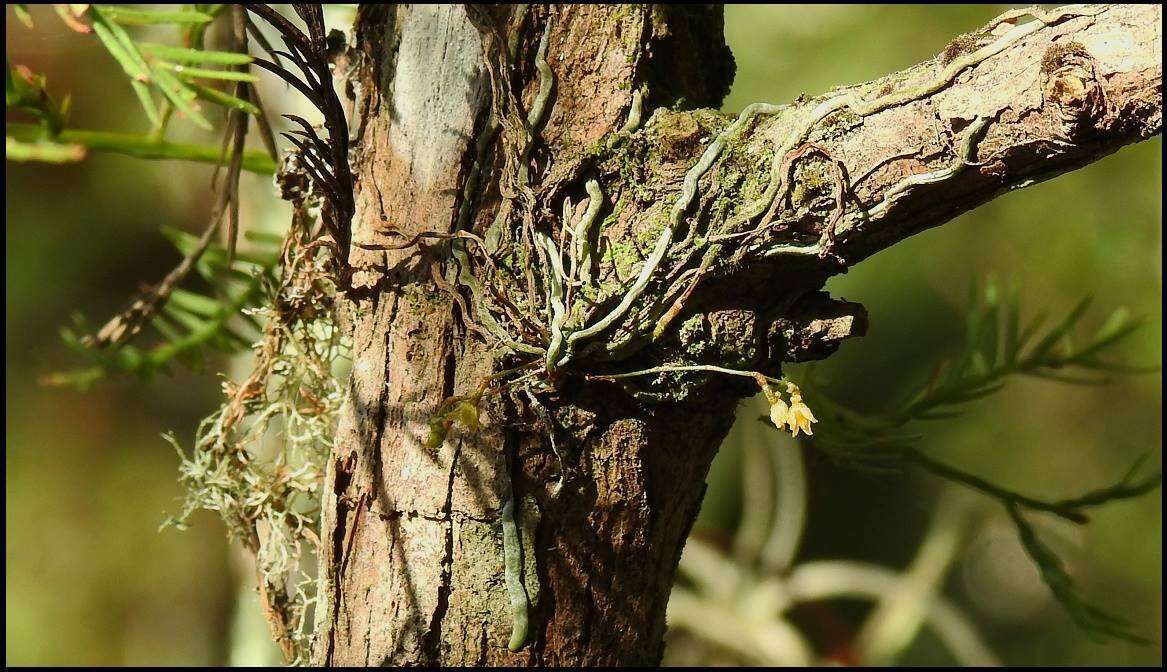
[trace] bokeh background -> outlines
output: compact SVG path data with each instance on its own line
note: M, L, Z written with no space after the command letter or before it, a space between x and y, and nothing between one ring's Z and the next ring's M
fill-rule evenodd
M6 664L222 664L271 660L243 559L226 543L220 521L203 513L185 533L158 527L177 507L176 456L159 434L171 430L188 443L198 420L218 403L219 371L239 371L244 362L210 361L205 369L152 380L107 380L85 393L39 385L42 374L77 364L56 335L74 310L100 321L119 309L140 282L159 279L178 257L157 231L162 224L195 232L207 217L210 168L95 154L80 165L6 164ZM818 369L833 396L872 410L906 390L958 344L968 282L991 274L1020 283L1024 308L1065 312L1086 293L1096 298L1086 325L1096 325L1121 304L1148 322L1121 350L1124 360L1144 364L1162 360L1161 139L1127 148L1081 171L1003 197L947 225L916 236L830 281L828 290L868 307L870 335L849 343ZM962 531L959 550L943 568L936 588L970 621L996 659L1007 664L1161 664L1162 493L1100 508L1086 527L1042 526L1090 600L1132 621L1155 644L1096 643L1083 636L1049 598L1000 513L988 503ZM930 425L924 446L930 454L1001 484L1043 498L1068 497L1116 480L1140 454L1150 453L1150 468L1161 469L1162 413L1161 374L1122 377L1101 388L1070 387L1038 380L1012 380L1003 392L972 405L961 419ZM931 57L954 36L979 26L1011 6L730 6L726 10L726 33L737 60L737 79L723 108L732 112L758 100L779 102L836 85L863 81ZM899 571L909 566L935 529L932 516L949 496L945 487L921 475L851 472L807 451L807 531L795 562L842 558L859 560ZM50 92L72 94L76 127L143 132L147 125L119 68L93 39L70 32L45 8L33 8L36 30L25 29L6 11L6 51L12 60L47 76ZM713 466L706 500L694 534L711 549L726 548L742 516L742 449L789 450L792 439L754 430L761 406L744 403L741 418ZM873 610L869 600L818 603L795 619L825 659L855 663L849 642ZM755 663L680 627L669 636L665 663ZM265 179L246 177L245 226L278 226L288 215ZM953 664L952 654L925 630L896 649L893 663ZM274 86L264 98L293 106ZM212 140L188 129L190 139Z

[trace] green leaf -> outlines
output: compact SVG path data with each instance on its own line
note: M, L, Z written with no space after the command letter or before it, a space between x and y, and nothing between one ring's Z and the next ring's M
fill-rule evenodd
M131 79L131 84L150 121L156 125L160 122L160 115L146 84L151 78L150 69L136 48L132 40L124 30L109 19L99 6L91 6L90 11L94 33Z
M955 404L962 403L986 397L1002 389L1006 383L1003 380L998 382L987 384L980 386L971 386L955 389L940 397L942 404Z
M20 91L20 80L14 77L14 71L10 61L6 58L6 80L5 84L6 100L6 108L16 105L23 97Z
M60 4L54 3L52 6L54 10L70 30L84 34L88 34L93 31L90 27L79 20L81 16L90 6L85 4Z
M92 5L91 11L98 10L111 20L124 25L184 24L202 24L212 22L215 18L202 12L190 11L167 11L145 10L113 5Z
M995 275L989 272L986 279L986 283L984 295L984 302L987 307L997 307L1000 297L1000 290Z
M71 108L71 104L72 100L71 95L66 94L63 98L60 106L58 110L58 114L60 125L55 130L56 134L62 130L68 119Z
M135 80L131 80L130 84L135 94L143 108L151 125L156 127L162 125L162 117L155 102L148 86L142 82Z
M916 419L923 420L940 420L953 419L964 414L959 411L926 411L916 416Z
M1091 343L1077 353L1075 360L1083 362L1088 361L1096 353L1130 335L1144 324L1142 320L1130 318L1128 311L1124 308L1119 308L1112 313L1108 319L1096 333Z
M1139 481L1135 481L1135 476L1142 465L1146 460L1149 454L1142 454L1132 465L1124 475L1120 481L1115 484L1092 491L1078 497L1057 502L1055 506L1067 508L1086 508L1099 506L1110 502L1124 500L1143 495L1159 487L1162 482L1162 473L1153 474Z
M125 345L120 348L112 355L115 362L115 369L124 372L143 373L150 373L143 368L147 361L141 350L132 345Z
M99 39L127 74L138 81L148 81L150 76L150 70L147 63L138 51L132 39L122 28L111 21L104 11L95 6L91 6L90 10L93 28Z
M226 81L248 82L253 83L259 81L259 77L250 73L231 70L225 70L194 68L179 65L165 64L170 66L175 75L183 79L206 79Z
M222 156L221 147L169 142L140 135L103 131L65 129L55 138L58 142L82 145L89 150L113 152L146 159L181 160L213 164L219 164ZM250 172L271 176L276 169L276 164L266 152L253 150L244 152L242 168ZM10 135L24 142L35 141L41 134L41 130L33 124L9 123L6 127Z
M173 105L196 125L205 130L212 130L213 126L201 113L196 102L197 94L191 87L166 70L159 68L154 68L153 75L159 89Z
M42 76L31 73L27 68L13 67L6 57L6 109L15 109L30 113L40 119L48 134L54 136L62 129L68 106L68 96L60 109L56 106L46 90L46 79Z
M1092 301L1092 297L1087 296L1080 301L1061 322L1054 328L1034 347L1030 357L1040 360L1045 358L1050 348L1066 335L1081 318L1084 314Z
M277 247L283 245L284 239L283 235L267 231L249 230L243 233L245 240L270 247Z
M33 105L37 104L44 89L44 78L27 72L19 72L6 57L6 107Z
M28 28L33 28L34 25L30 15L27 10L27 4L16 3L12 5L16 18L24 25Z
M992 296L992 300L987 300L987 310L978 343L978 350L990 365L995 365L998 359L1000 323L999 308L997 301L997 291L995 282L990 282L986 292Z
M1084 375L1065 371L1072 368L1094 372L1139 373L1159 370L1159 367L1139 367L1102 361L1097 355L1140 326L1138 320L1131 320L1123 309L1114 312L1087 347L1076 350L1073 341L1073 329L1083 316L1090 303L1089 297L1082 300L1055 326L1046 333L1023 359L1018 356L1028 340L1038 335L1043 318L1034 319L1020 334L1019 297L1014 284L1004 296L995 282L990 278L984 291L984 302L975 304L966 312L965 350L955 357L954 364L941 374L942 367L924 384L896 411L868 415L871 419L867 442L876 448L888 428L900 427L913 421L945 419L958 415L956 407L988 396L1002 389L1010 375L1024 375L1077 385L1096 385L1110 382L1106 376ZM834 415L846 418L847 424L858 425L860 414L836 406ZM970 285L969 300L979 301L976 282ZM861 432L856 441L861 444L864 439ZM878 428L882 421L886 429Z
M151 324L161 335L167 341L175 342L181 340L182 334L178 331L176 327L169 322L161 315L155 315L151 320Z
M206 130L213 128L209 121L202 115L194 101L198 95L175 76L161 68L152 68L139 51L137 46L127 32L116 22L117 8L96 5L90 7L93 28L98 37L131 78L131 83L153 126L161 126L162 118L146 85L147 81L153 83L173 106L185 115L197 126ZM178 14L173 12L163 12L160 14Z
M1083 377L1043 370L1036 370L1027 373L1033 377L1069 384L1084 385L1099 385L1109 383L1111 379L1104 377Z
M98 381L107 375L106 369L99 365L91 367L50 373L40 377L39 383L46 386L71 388L81 392L87 391Z
M1095 336L1095 341L1104 341L1112 337L1116 334L1122 333L1123 328L1129 324L1130 320L1130 315L1128 310L1124 307L1119 307L1113 311L1104 324L1100 327Z
M90 350L81 341L74 330L67 327L61 327L59 330L59 335L64 345L75 352L86 353ZM78 315L74 315L74 322L81 325L81 319Z
M181 289L177 287L170 296L169 302L177 307L194 314L206 316L216 316L222 308L221 304L216 300L210 297Z
M989 375L991 368L988 360L981 350L974 350L971 354L970 362L974 372L979 376L985 376Z
M202 319L182 308L172 302L168 302L162 307L162 312L167 315L186 328L191 332L197 332L207 327L208 321Z
M226 350L245 350L251 346L254 339L249 338L229 327L224 327L221 331L222 339L222 347Z
M1017 284L1011 284L1005 299L1003 333L1004 331L1004 342L1002 356L1004 364L1012 364L1016 359L1020 349L1020 303L1019 290Z
M138 46L141 51L154 57L175 63L186 64L225 65L245 65L251 63L253 59L250 55L243 53L205 50L177 47L154 43L139 43Z
M256 115L260 114L259 108L250 102L210 87L203 86L193 82L189 84L194 90L200 99L232 109L237 109L249 114Z
M1028 344L1030 339L1039 331L1047 318L1047 313L1043 310L1037 313L1034 317L1019 335L1017 343L1017 350L1019 354Z

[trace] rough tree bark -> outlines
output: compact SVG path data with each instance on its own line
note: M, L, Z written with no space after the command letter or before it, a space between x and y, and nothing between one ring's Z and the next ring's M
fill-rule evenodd
M732 80L733 60L722 38L720 8L574 5L530 8L372 5L358 14L353 71L356 199L351 256L353 286L343 299L343 317L354 344L353 375L327 478L314 662L321 664L653 664L660 659L666 604L680 552L701 500L707 469L741 398L758 390L749 379L694 371L606 381L595 377L666 365L713 365L777 375L783 362L826 357L843 338L863 333L863 309L819 292L826 278L915 232L944 222L994 196L1070 170L1161 131L1161 7L1091 6L1005 16L983 29L958 37L935 59L876 81L727 118L715 111ZM483 402L485 426L474 432L457 423L442 437L429 429L444 400L476 391L491 374L530 362L526 380ZM513 619L504 568L502 510L514 493L531 627L524 648L508 651ZM538 272L557 246L569 266L585 265L569 318L558 323L546 303L556 281ZM520 119L539 104L541 81L551 95L528 136ZM565 334L563 356L544 356L558 330ZM554 240L547 254L534 252L529 241ZM553 85L539 77L544 52ZM596 251L576 257L576 238Z

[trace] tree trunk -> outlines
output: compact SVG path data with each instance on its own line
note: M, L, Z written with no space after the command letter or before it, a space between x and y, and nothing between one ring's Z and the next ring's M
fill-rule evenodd
M1015 17L959 38L936 60L880 80L732 118L713 112L732 80L733 60L722 38L720 8L574 5L530 8L366 5L358 15L354 56L356 213L352 227L352 287L343 299L342 319L353 340L353 374L326 481L314 663L334 665L654 664L660 660L666 603L681 549L700 505L706 472L740 399L758 390L750 379L705 372L602 378L652 367L710 365L779 375L781 363L827 356L842 338L863 333L863 309L818 292L827 277L906 236L942 222L1005 191L1063 172L1161 130L1161 9L1152 6L1056 10L1030 23ZM563 250L591 241L595 256L568 254L584 279L563 321L548 305L555 279L537 275L542 257L529 243L542 235ZM448 400L482 391L483 428L466 418L439 432ZM504 504L513 499L521 559L519 585L505 567ZM531 625L517 652L507 646L524 610ZM495 395L490 378L516 382ZM597 234L586 231L598 202Z

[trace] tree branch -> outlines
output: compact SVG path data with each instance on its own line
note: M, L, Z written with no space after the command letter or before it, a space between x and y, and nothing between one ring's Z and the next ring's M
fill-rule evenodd
M1162 6L1114 5L1061 8L1018 26L998 18L987 31L958 37L936 60L865 85L847 89L826 100L853 99L857 107L882 108L881 100L909 98L924 84L945 80L946 70L956 71L952 80L933 91L862 117L855 127L833 138L826 123L807 137L843 163L854 180L848 186L855 199L835 231L835 251L850 265L913 233L942 223L1004 192L1028 186L1099 159L1125 145L1162 133ZM833 117L842 122L850 111L844 106ZM974 139L976 120L988 122ZM962 145L968 145L972 155L962 156ZM788 130L779 122L772 131Z
M799 173L799 162L829 157L845 171L845 211L835 225L829 250L850 265L918 231L941 224L999 194L1036 183L1101 158L1123 146L1162 132L1162 7L1154 5L1067 6L1044 13L1008 12L981 30L958 37L936 58L899 73L799 103L758 124L748 142L759 147L777 146L770 188L777 196L788 195L790 203L767 203L772 212L793 214L812 205L796 196L811 179ZM783 256L789 246L757 244L763 257Z
M658 108L642 129L596 163L613 210L600 229L596 296L586 307L567 306L565 323L573 328L558 366L589 366L623 360L655 344L676 354L686 318L711 310L746 308L771 322L784 316L828 277L916 232L941 224L1002 193L1030 185L1091 162L1124 146L1162 132L1161 7L1149 5L1076 5L1047 11L1011 10L979 30L958 37L933 59L898 73L787 105L753 104L734 118L703 110L679 112ZM540 196L553 212L564 185L557 181ZM850 334L830 331L832 343L862 330L862 318ZM831 350L804 343L801 350L826 354Z

